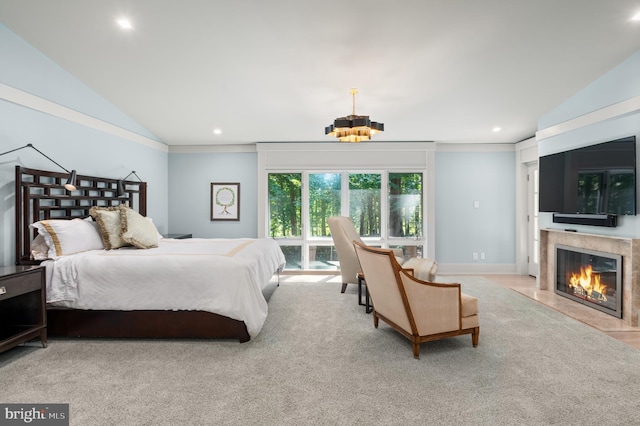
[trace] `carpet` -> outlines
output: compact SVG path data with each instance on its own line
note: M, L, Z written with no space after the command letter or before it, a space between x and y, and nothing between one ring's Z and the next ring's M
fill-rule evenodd
M357 286L351 286L341 295L339 277L281 277L281 284L270 297L268 318L261 333L250 342L181 340L51 340L48 349L40 349L35 343L0 354L0 403L69 403L71 425L307 425L401 425L410 424L449 425L593 425L640 424L640 413L634 400L640 392L640 352L594 329L481 277L442 277L442 281L461 282L465 293L480 298L480 345L473 349L469 335L422 344L420 361L413 358L410 342L381 321L379 329L373 328L372 319L357 302Z

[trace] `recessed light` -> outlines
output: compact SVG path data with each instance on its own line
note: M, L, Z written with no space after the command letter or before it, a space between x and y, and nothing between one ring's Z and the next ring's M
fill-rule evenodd
M501 128L496 126L497 127L495 127L491 130L494 132L500 132L502 129Z
M631 19L631 21L640 21L640 12L639 12L635 14Z
M132 24L128 19L124 18L120 18L116 20L117 23L122 29L127 30L131 30L133 29L133 25Z
M213 130L213 133L217 135L219 135L223 132L219 129L217 128Z

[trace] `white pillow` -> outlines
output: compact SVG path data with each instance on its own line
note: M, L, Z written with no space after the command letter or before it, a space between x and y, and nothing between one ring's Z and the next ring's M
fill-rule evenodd
M77 218L79 219L65 220L55 219L39 221L31 225L43 237L48 249L47 257L53 259L60 256L72 254L90 250L96 250L103 249L104 246L94 222ZM40 250L42 250L42 245L40 244Z
M145 249L157 247L159 239L157 229L151 220L149 220L135 211L127 207L123 207L120 211L121 215L121 225L122 229L121 238L126 242L138 248Z
M31 260L45 260L49 258L49 247L46 242L42 234L38 234L32 242L31 245Z
M149 217L146 217L145 215L145 219L153 223L153 219ZM164 238L159 232L158 230L158 238L159 240ZM154 226L155 228L155 223ZM157 230L157 227L156 228Z
M130 245L121 238L122 231L120 214L121 210L121 206L114 207L92 207L89 213L97 222L99 232L105 249L110 250Z

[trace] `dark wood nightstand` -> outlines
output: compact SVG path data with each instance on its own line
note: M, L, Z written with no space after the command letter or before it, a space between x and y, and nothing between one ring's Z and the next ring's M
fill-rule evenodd
M179 234L175 233L177 234L162 234L163 238L180 239L187 239L192 238L192 234Z
M45 268L37 266L6 266L0 268L0 353L30 340L39 338L43 346L47 348Z

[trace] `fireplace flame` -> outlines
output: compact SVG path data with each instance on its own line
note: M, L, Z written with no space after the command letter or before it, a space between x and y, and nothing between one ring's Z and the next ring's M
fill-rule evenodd
M593 272L591 264L580 268L580 274L572 273L569 282L570 287L579 288L588 298L602 302L607 301L606 294L606 290L607 286L601 283L600 274Z

